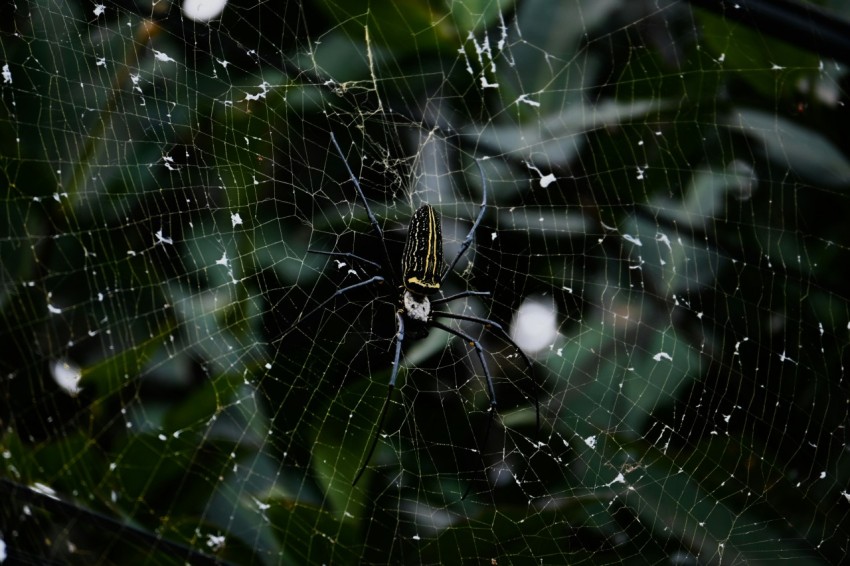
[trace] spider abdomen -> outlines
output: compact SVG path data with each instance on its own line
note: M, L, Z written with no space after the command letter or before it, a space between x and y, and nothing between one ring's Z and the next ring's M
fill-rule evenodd
M436 210L428 204L424 204L412 215L402 257L402 276L403 286L412 293L419 295L430 295L436 293L441 287L443 255L440 217Z

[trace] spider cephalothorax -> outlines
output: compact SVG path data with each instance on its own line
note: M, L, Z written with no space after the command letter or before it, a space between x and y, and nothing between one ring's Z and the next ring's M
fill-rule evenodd
M348 252L308 251L325 255L352 258L377 268L382 273L339 289L330 297L293 323L287 333L334 300L356 289L388 281L394 284L389 287L401 293L397 299L400 307L396 312L395 352L386 396L369 450L351 484L355 485L364 472L376 448L398 375L401 353L407 327L410 339L426 336L429 329L436 327L456 336L474 347L485 376L490 404L488 421L482 443L486 444L497 406L493 381L484 354L484 350L479 341L461 330L447 326L435 319L441 318L459 320L481 324L500 333L503 339L517 350L530 369L532 364L500 324L484 318L433 310L433 306L470 296L489 296L490 292L468 290L446 297L430 298L441 291L442 283L469 247L487 206L487 187L481 167L483 198L478 215L450 265L444 267L440 216L435 208L427 204L420 206L412 215L401 260L401 280L396 279L382 230L367 201L357 178L349 166L335 137L331 133L331 141L342 159L367 213L374 233L379 240L383 256L383 265ZM534 399L539 430L539 402L535 390Z

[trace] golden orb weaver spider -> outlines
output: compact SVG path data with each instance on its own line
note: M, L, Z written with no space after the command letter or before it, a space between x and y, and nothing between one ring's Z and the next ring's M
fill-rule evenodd
M497 409L495 387L480 342L467 333L438 322L437 318L458 320L476 323L499 333L506 342L513 346L531 371L531 361L512 339L501 324L485 318L433 310L433 306L472 296L489 296L491 292L467 290L447 297L430 298L441 291L443 282L470 246L487 207L487 185L481 164L476 160L481 175L483 196L478 215L451 263L444 270L440 214L431 206L423 203L412 215L401 259L401 278L397 279L382 230L365 197L359 181L348 164L335 136L331 131L330 138L348 173L364 206L374 234L380 241L384 264L380 264L349 252L331 252L308 250L309 253L355 259L376 268L381 274L341 288L306 314L301 315L289 328L281 338L339 297L358 289L390 281L400 292L396 317L395 349L387 392L380 414L374 436L367 453L351 484L355 486L364 473L376 449L396 384L402 350L407 330L414 337L421 338L432 328L438 328L460 338L474 347L485 376L490 405L488 419L481 446L486 445ZM538 432L540 427L540 407L535 383L533 395L536 413L536 424ZM469 493L469 486L463 497Z

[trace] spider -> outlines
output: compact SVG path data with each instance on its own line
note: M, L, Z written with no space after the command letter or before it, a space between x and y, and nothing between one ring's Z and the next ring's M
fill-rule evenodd
M489 402L489 415L481 446L486 445L497 409L495 388L480 342L467 333L444 324L436 319L452 319L477 323L500 334L504 340L516 349L530 370L531 362L500 324L489 319L435 310L432 307L470 296L489 296L491 292L467 290L447 297L430 298L441 291L442 284L469 247L487 208L487 186L480 163L476 162L482 177L483 197L478 215L451 263L444 270L440 215L431 205L423 204L412 214L401 260L401 278L397 279L382 230L366 199L360 184L350 167L332 131L329 137L345 166L367 213L373 231L379 240L385 264L380 264L349 252L332 252L308 250L309 253L354 259L370 265L380 273L362 281L341 288L306 314L302 314L284 335L289 333L304 321L339 297L361 288L377 285L389 280L398 291L398 308L395 313L396 323L395 348L390 379L373 440L352 482L352 486L356 485L364 473L377 447L396 383L403 344L407 335L412 339L425 337L430 328L438 328L460 338L474 347L485 376ZM539 399L535 388L533 395L538 431L540 420Z

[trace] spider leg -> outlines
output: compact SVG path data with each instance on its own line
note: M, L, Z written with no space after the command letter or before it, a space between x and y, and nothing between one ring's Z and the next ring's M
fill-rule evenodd
M353 480L352 487L355 486L365 471L368 464L375 450L381 434L385 418L388 412L389 405L398 373L402 346L404 339L404 320L401 313L396 313L398 328L396 339L396 347L391 375L388 385L387 395L384 402L377 425L375 435L367 454Z
M387 249L382 230L366 199L360 184L350 167L332 131L330 135L331 140L343 162L351 178L362 201L375 234L380 239L383 252L386 268L393 274L391 259Z
M529 370L532 370L532 365L530 360L520 347L516 344L502 325L494 321L488 319L472 316L439 311L432 311L431 315L437 317L441 317L478 323L490 329L494 329L500 333L503 339L515 349L521 356L525 362ZM539 387L531 375L527 375L532 382L533 386L532 394L536 411L536 434L539 438L540 424Z
M483 354L483 349L479 342L467 334L459 330L454 329L437 321L432 320L428 323L434 327L439 328L464 340L473 345L475 349L485 375L490 403L490 407L488 420L483 438L480 447L485 446L489 436L497 409L497 404L495 390L490 372ZM469 484L461 499L465 499L469 492L472 484ZM478 450L483 462L483 450Z
M272 343L276 343L280 341L302 323L330 303L336 298L358 288L368 286L376 283L380 283L384 281L384 277L376 275L365 281L362 281L339 289L328 298L322 302L305 315L300 316L282 335Z
M464 254L470 246L476 230L481 221L486 210L487 202L487 182L480 161L476 159L476 165L478 166L482 181L482 188L483 198L480 207L479 213L470 230L463 242L458 253L442 276L441 281L445 279L454 268L456 264Z
M430 300L431 305L439 304L449 302L461 298L469 296L487 296L491 294L490 292L486 291L477 291L467 290L448 297L439 298Z
M332 252L308 249L307 252L310 253L334 257L344 257L357 260L366 263L379 270L380 270L381 266L376 262L367 259L353 253L347 252Z

